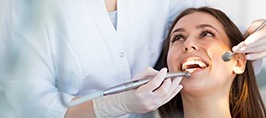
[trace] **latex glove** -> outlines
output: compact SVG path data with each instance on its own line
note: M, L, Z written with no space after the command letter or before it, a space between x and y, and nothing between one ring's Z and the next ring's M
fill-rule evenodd
M246 59L249 60L253 60L252 63L254 70L257 76L262 69L262 58L266 57L266 45L265 47L266 41L266 27L264 27L261 30L254 32L265 20L260 19L262 20L257 20L252 23L244 35L245 40L240 43L232 48L233 52L240 53L245 53L246 55Z
M234 46L232 50L237 53L245 53L246 55L246 59L251 60L256 60L261 59L265 57L266 57L266 45L265 47L266 41L266 27L262 27L264 28L256 32L254 32L265 20L260 19L262 20L257 20L252 23L249 27L247 31L244 35L244 37L247 37L244 41L240 43L236 46Z
M152 68L148 68L142 73L134 77L134 79L142 79L148 77L154 77L153 79L146 84L141 86L137 89L121 93L114 95L107 96L93 100L94 106L93 104L95 114L98 118L103 117L101 118L109 117L107 118L121 116L130 113L139 113L137 114L146 113L155 110L159 107L171 100L183 87L182 85L179 85L180 81L181 81L182 77L175 78L171 80L172 79L168 79L164 80L164 79L166 75L167 71L166 67L158 72Z

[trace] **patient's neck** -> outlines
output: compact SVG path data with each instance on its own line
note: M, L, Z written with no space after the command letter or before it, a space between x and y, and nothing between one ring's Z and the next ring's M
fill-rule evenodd
M228 96L224 97L218 96L210 96L198 98L193 97L184 95L182 95L183 106L184 112L184 118L231 118L229 103L229 99Z

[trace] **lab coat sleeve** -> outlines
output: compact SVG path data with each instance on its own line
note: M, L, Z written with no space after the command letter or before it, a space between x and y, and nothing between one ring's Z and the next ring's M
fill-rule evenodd
M46 58L42 57L39 51L35 49L32 42L28 42L27 38L33 38L37 40L37 38L25 36L26 35L14 35L17 33L6 39L1 39L1 43L5 48L0 52L6 52L1 54L1 65L0 70L2 77L0 81L9 102L16 113L17 117L28 118L40 118L38 117L47 118L58 118L63 117L67 109L60 100L58 88L56 88L56 84L54 72L52 64L52 60L47 55ZM73 96L66 94L64 96L67 102L69 102L72 100ZM45 44L40 45L46 45Z
M0 76L0 83L2 86L6 96L16 114L17 117L22 118L60 118L64 117L67 108L61 103L59 91L56 86L57 80L56 82L55 68L53 65L53 59L50 52L49 41L48 43L47 37L44 33L44 28L40 27L40 24L34 21L34 20L26 22L25 21L32 18L24 18L26 17L30 17L31 14L26 13L27 10L23 11L19 9L19 3L15 12L12 9L6 17L3 29L1 30L0 43L1 50L0 51ZM64 94L66 102L69 102L75 97L69 94ZM23 17L19 15L24 14ZM26 24L30 22L30 24Z

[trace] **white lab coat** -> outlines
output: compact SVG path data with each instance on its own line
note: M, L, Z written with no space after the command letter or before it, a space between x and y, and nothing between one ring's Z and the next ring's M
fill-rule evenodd
M1 83L8 99L17 116L25 118L39 118L37 117L57 118L64 117L67 108L60 102L58 86L61 85L64 96L68 102L75 96L83 96L130 80L138 73L142 71L149 66L154 66L158 58L162 48L162 44L168 28L175 17L184 9L188 7L196 7L206 5L206 2L202 0L117 0L117 30L114 29L107 12L104 4L104 0L52 0L39 4L40 1L26 2L23 0L12 0L10 10L5 19L5 26L2 33L0 45L1 49L0 58L1 56L0 65Z

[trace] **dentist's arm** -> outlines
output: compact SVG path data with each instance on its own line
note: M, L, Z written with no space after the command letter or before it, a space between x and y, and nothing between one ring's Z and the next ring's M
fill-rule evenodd
M69 108L68 109L66 113L65 118L96 118L93 108L93 103L91 99L90 101L88 101L79 105ZM72 101L76 99L78 99L78 97L75 97Z

